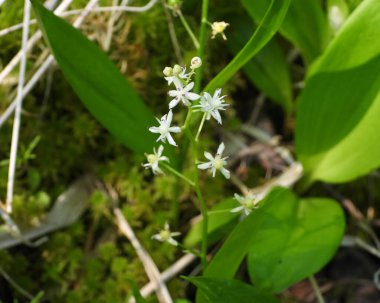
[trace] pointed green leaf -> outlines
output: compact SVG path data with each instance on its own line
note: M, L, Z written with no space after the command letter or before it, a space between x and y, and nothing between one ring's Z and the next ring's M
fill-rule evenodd
M365 0L347 20L330 46L311 71L303 91L300 97L296 125L296 146L297 154L304 167L308 183L317 180L332 182L346 182L363 175L380 166L380 72L380 40L375 38L380 36L380 1L374 0Z
M290 0L271 0L270 4L266 12L264 17L256 30L248 42L244 47L224 69L209 83L205 89L205 91L213 91L218 88L223 86L233 75L256 55L270 40L274 35L280 26L286 13L290 3Z
M40 26L43 30L44 36L66 78L83 103L101 124L106 128L119 140L135 152L142 153L153 150L155 136L148 131L149 127L156 124L154 116L141 100L130 85L119 72L116 67L98 47L80 32L45 8L36 0L31 0Z
M232 228L236 225L239 214L235 213L231 213L230 210L237 206L237 202L234 198L230 198L223 201L218 204L209 211L208 220L208 244L210 245L220 240L222 237L227 235ZM184 243L186 247L191 247L201 242L202 238L202 230L203 220L201 220L193 226L184 239Z
M339 205L330 199L299 199L288 189L277 188L272 191L262 203L262 207L253 212L246 218L238 224L206 269L205 276L223 279L232 279L246 255L249 254L249 270L253 284L277 292L316 272L330 260L339 245L344 229L344 215Z
M193 278L186 278L198 288L203 295L204 299L203 303L214 303L218 302L229 303L255 303L253 302L262 303L278 303L280 302L275 296L268 292L244 283L240 281L236 280L225 280L212 278L202 277L197 277Z
M243 71L256 87L260 89L267 96L282 106L289 113L292 107L292 85L290 75L289 67L282 49L274 37L243 67ZM231 28L227 42L229 47L234 54L238 53L247 42L253 33L254 29L252 21L247 15L242 14L230 17Z
M299 199L289 191L283 194L279 203L273 203L266 208L263 215L267 218L263 220L252 244L248 256L248 267L251 278L254 284L275 292L279 292L307 277L317 272L331 259L339 245L343 235L345 223L341 207L334 200L322 198Z
M329 28L319 0L292 0L292 1L287 14L280 28L280 33L289 40L301 51L307 62L310 62L320 55L326 46L329 39ZM252 17L258 22L262 19L269 5L267 0L242 0L245 7Z

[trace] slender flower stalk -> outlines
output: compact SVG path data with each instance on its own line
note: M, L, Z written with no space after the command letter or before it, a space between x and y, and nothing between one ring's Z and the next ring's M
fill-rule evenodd
M182 23L190 37L196 49L199 49L200 45L196 37L188 23L182 13L180 9L177 12L178 15Z
M208 18L209 0L202 0L202 13L201 18L200 29L199 40L198 57L203 58L204 58L206 39L206 35L208 20ZM197 73L196 75L195 82L195 92L198 93L200 92L201 82L203 74L203 67L201 67Z
M195 185L195 183L191 180L176 170L170 166L166 164L163 164L163 165L165 168L166 169L172 173L185 181L190 185L194 187Z

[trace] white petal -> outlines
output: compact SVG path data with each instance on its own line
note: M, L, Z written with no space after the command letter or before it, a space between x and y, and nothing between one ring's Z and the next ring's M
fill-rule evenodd
M183 88L183 86L181 80L179 80L176 76L173 80L174 84L176 88L182 90Z
M204 152L204 155L208 160L213 161L214 159L214 157L208 152Z
M177 146L176 142L175 142L170 133L168 133L167 136L168 143L174 146Z
M166 121L168 126L170 126L172 120L173 114L172 110L169 110L169 114L168 112Z
M167 230L171 229L170 228L170 226L168 222L166 221L164 225L164 229Z
M181 235L181 233L179 232L173 232L169 235L171 235L171 237L173 237Z
M215 167L212 167L212 176L215 177L216 171Z
M168 158L169 157L164 156L160 156L162 157L159 157L159 161L165 161L170 162Z
M210 104L210 101L212 101L212 99L211 95L207 92L206 91L203 95L202 99L207 103Z
M225 148L225 146L223 142L219 145L217 152L218 155L221 155L223 152Z
M175 77L173 76L169 76L171 77L165 77L165 79L168 83L169 86L173 81Z
M219 88L215 90L213 97L213 99L219 99L219 97L221 93L221 88Z
M231 209L230 212L233 213L239 212L243 210L245 208L242 206L238 206L238 207Z
M179 98L176 98L172 100L169 104L169 109L171 109L178 105L179 101Z
M207 163L203 163L198 165L198 168L203 170L208 169L212 167L212 163L208 162Z
M217 111L219 110L213 110L211 113L211 114L214 118L219 124L222 124L222 120L219 112Z
M167 241L168 243L174 246L178 246L178 242L172 238L169 238Z
M176 90L170 90L168 93L169 96L174 97L178 96L178 91Z
M187 92L189 92L194 86L194 82L190 82L189 84L185 86L184 90Z
M240 204L244 199L245 198L241 196L235 193L234 196L234 197Z
M152 168L153 173L156 174L163 174L162 170L158 167L155 169Z
M176 126L171 127L169 128L169 132L178 133L182 132L181 131L181 128Z
M198 94L189 92L185 94L186 98L188 98L188 99L193 101L199 99L200 97Z
M157 240L162 242L163 240L161 236L162 235L156 234L152 236L151 239Z
M223 175L224 175L226 179L229 179L230 177L230 173L227 169L223 168L220 169L222 170L220 170Z
M159 133L159 128L157 127L150 127L149 130L150 132L155 133Z
M159 157L160 157L164 149L163 145L160 145L157 151L157 154L155 154Z

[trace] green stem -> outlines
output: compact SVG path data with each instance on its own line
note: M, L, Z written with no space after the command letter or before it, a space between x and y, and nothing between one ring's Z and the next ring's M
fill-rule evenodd
M190 27L188 23L182 14L183 13L179 10L178 9L177 13L182 23L190 37L191 38L194 45L196 49L199 49L200 46L198 41Z
M193 187L195 187L196 183L191 180L176 170L170 166L164 163L162 165L169 171L175 175L179 177L184 180Z
M199 127L195 138L195 141L198 141L199 136L203 127L206 117L206 115L208 114L204 113Z
M202 12L200 28L199 40L198 57L200 57L205 62L204 58L206 39L206 26L208 22L208 16L209 0L203 0L202 3ZM203 65L202 65L197 72L196 76L195 87L195 92L199 93L200 89L203 72Z
M182 127L183 130L186 130L189 126L189 124L191 119L192 113L192 108L190 107L188 107L188 111L187 115L185 119L184 125Z
M319 287L316 280L315 279L313 275L309 277L309 279L311 283L313 289L315 293L317 299L319 303L325 303L325 301L323 297Z

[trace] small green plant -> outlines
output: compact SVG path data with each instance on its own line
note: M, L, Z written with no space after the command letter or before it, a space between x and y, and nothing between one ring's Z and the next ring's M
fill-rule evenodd
M372 39L380 34L380 2L376 0L352 1L327 1L326 13L319 1L289 0L241 0L246 14L231 16L231 20L210 22L208 0L202 0L198 36L184 14L182 1L163 1L164 8L178 18L193 45L188 57L192 59L164 67L161 92L167 93L169 101L157 100L162 116L148 106L105 54L76 29L46 9L36 0L31 1L47 42L66 78L90 113L116 138L135 154L128 178L115 186L131 203L124 207L124 215L129 219L141 215L133 210L135 201L145 201L149 217L157 217L164 228L155 233L151 227L141 232L148 238L162 243L162 250L171 254L186 252L200 259L201 271L199 275L181 277L197 288L196 303L235 302L280 302L282 292L302 280L308 278L320 303L324 301L314 277L334 256L342 240L345 229L345 216L341 206L331 197L310 197L308 191L316 182L345 183L366 175L380 166L380 89L380 41ZM227 140L221 138L222 126L238 102L224 95L227 85L241 68L258 90L282 107L286 122L295 120L294 133L295 143L294 160L289 150L274 143L273 137L267 140L285 160L285 168L282 174L264 186L251 189L236 176L228 162L232 157ZM131 273L142 271L134 262L128 263L122 253L132 251L132 246L118 247L113 244L102 244L99 248L100 261L89 258L82 274L88 285L97 286L109 268L116 280L105 284L102 298L92 295L91 300L112 300L127 289L138 303L147 301L137 287L141 284ZM85 258L82 251L73 249L72 253L56 267L51 266L66 250L46 255L45 279L59 281L65 268L73 281L78 267L78 261ZM214 75L207 70L212 54L207 53L207 38L225 40L234 55L230 62ZM98 190L91 198L91 228L85 247L91 246L97 228L105 217L111 222L112 214L108 208L108 196ZM200 219L187 230L179 229L181 190L194 201L193 213L200 212ZM303 81L294 90L289 65L284 51L285 38L305 69L295 75ZM50 204L50 196L40 191L31 211L37 215ZM35 139L24 152L19 165L27 165L39 140ZM166 201L162 213L150 205L153 196ZM82 300L87 294L86 289L69 293L70 301ZM73 237L57 234L58 240L72 247ZM133 165L143 159L144 154L146 159L141 168ZM254 128L255 136L266 137ZM234 185L239 189L238 194L230 190ZM214 195L219 202L207 200ZM77 236L83 236L81 224ZM217 131L208 135L211 126ZM114 170L121 169L116 160ZM149 248L160 243L152 241ZM217 251L211 250L218 241ZM153 190L145 188L151 182ZM135 225L141 229L143 222Z

